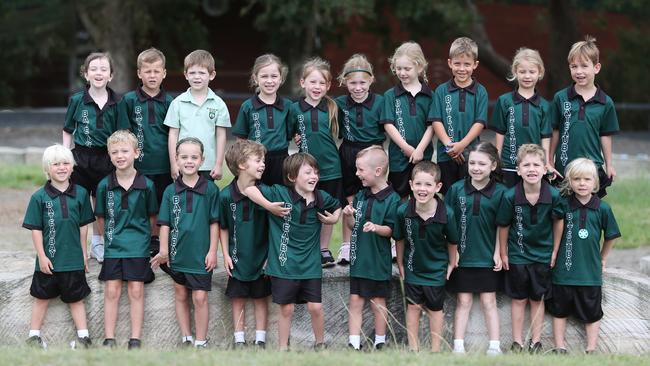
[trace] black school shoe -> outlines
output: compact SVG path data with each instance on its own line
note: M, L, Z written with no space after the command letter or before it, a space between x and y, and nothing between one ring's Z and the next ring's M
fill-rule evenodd
M537 354L541 353L543 349L542 344L543 343L539 342L532 343L532 340L531 340L529 345L528 350L530 354Z
M90 338L86 336L87 337L79 337L75 340L70 343L70 345L72 349L76 349L80 348L87 349L91 347L92 346L92 342Z
M139 349L141 348L141 340L136 338L130 338L128 342L128 350Z
M321 260L322 268L329 268L335 266L335 262L330 250L328 249L321 249L320 253L321 255Z
M552 353L555 354L564 355L568 354L568 352L566 348L556 348L552 350Z
M523 345L522 345L517 342L514 342L514 340L510 348L510 352L513 353L521 353L523 350Z
M383 350L384 347L386 347L386 343L384 342L380 342L382 343L379 343L375 345L374 346L374 350L379 351Z
M115 348L117 344L116 345L116 340L113 338L107 338L102 342L102 346L111 348Z
M255 341L254 345L255 345L256 348L261 350L265 349L265 342L261 341Z
M46 349L47 347L46 343L44 342L40 336L30 336L26 341L26 344L31 347L37 348L41 348Z

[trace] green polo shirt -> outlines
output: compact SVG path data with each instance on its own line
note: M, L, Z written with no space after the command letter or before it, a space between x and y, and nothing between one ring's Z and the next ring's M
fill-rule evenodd
M403 88L402 84L398 83L396 86L388 90L384 94L384 105L380 119L380 124L393 124L401 136L408 144L414 148L419 144L424 134L426 129L430 124L427 120L432 99L432 92L429 86L423 83L420 91L414 96ZM389 149L389 172L401 172L407 169L409 163L408 158L404 155L399 146L390 140ZM430 142L424 152L423 160L431 160L433 152Z
M205 259L210 247L210 225L218 221L218 205L219 191L218 187L210 182L201 175L194 187L187 186L180 177L166 188L164 192L157 221L157 225L166 226L170 228L168 246L170 265L173 270L186 273L199 274L209 274L205 269Z
M364 188L355 195L353 202L353 206L356 210L354 217L355 221L351 231L350 248L350 276L378 281L386 281L392 278L392 261L390 237L384 237L372 232L363 232L363 225L367 222L371 222L377 225L386 225L393 229L396 221L396 210L401 198L390 185L373 195L369 188Z
M563 219L564 211L563 200L558 190L542 180L538 201L533 205L527 200L522 182L507 190L503 196L497 217L497 225L502 226L509 226L508 243L508 257L509 263L520 264L543 263L550 264L553 247L553 220Z
M340 202L332 197L324 191L318 190L314 191L315 199L307 205L306 200L293 189L278 184L271 186L260 186L261 191L265 198L272 202L284 202L284 207L292 209L290 214L284 217L269 215L269 249L266 273L271 276L287 279L316 279L322 277L322 271L320 255L320 233L322 224L317 216L318 212L328 211L332 213L340 207Z
M179 129L179 140L188 137L194 137L199 139L204 145L204 162L200 169L202 171L208 171L212 170L216 163L216 127L222 127L227 128L231 127L230 116L225 102L210 89L208 89L208 93L205 101L200 105L195 102L188 87L188 90L177 97L171 102L167 113L164 122L167 127Z
M130 129L129 123L125 123L123 119L118 118L119 111L118 104L121 98L111 89L107 87L108 95L108 99L105 105L100 109L88 92L88 88L75 94L70 98L65 118L63 130L73 135L73 141L76 146L83 146L89 148L101 148L106 149L106 142L108 138L114 132L121 129Z
M84 261L80 238L80 227L87 225L95 220L90 203L89 194L84 188L78 185L70 184L67 190L63 192L59 191L48 182L32 195L27 208L22 226L30 230L42 231L43 239L43 248L47 257L52 263L54 272L84 270ZM40 271L39 261L37 256L35 270Z
M602 266L600 252L603 235L605 240L611 240L621 236L617 223L609 204L599 199L596 195L592 195L591 201L584 205L573 196L569 196L564 219L564 230L553 273L553 283L560 285L583 286L602 286Z
M424 221L416 212L416 202L412 199L402 204L397 211L397 224L393 234L396 240L404 240L404 254L403 261L405 273L405 281L412 284L426 286L444 286L446 282L447 267L449 263L448 245L456 245L458 241L458 230L452 209L444 204L441 198L435 196L438 205L435 214Z
M124 95L119 105L121 124L130 126L131 130L137 137L140 154L135 163L136 169L145 175L164 174L170 172L169 157L167 149L168 145L168 127L163 124L168 109L173 99L171 95L162 90L157 95L152 97L139 88Z
M221 228L229 232L229 247L228 251L234 266L231 270L233 277L241 281L253 281L259 278L263 273L263 268L268 255L268 240L269 236L267 212L240 192L236 178L221 192L219 199L219 220Z
M471 128L476 123L486 125L488 116L488 94L484 86L479 83L475 80L466 88L462 88L456 85L455 81L452 79L447 82L440 85L436 88L432 103L428 117L428 121L434 123L442 123L447 134L453 142L459 142L467 135ZM442 162L451 160L442 142L438 139L437 148L437 161ZM470 146L478 142L478 137L470 143Z
M132 258L149 257L149 246L151 234L150 217L158 214L158 206L153 182L138 172L131 187L125 191L118 183L116 173L114 171L98 183L95 216L104 218L104 234L105 258Z
M596 93L589 101L584 101L581 95L577 94L573 85L556 93L551 104L551 122L553 130L559 130L560 137L555 153L555 168L563 175L567 164L574 159L580 157L590 158L599 168L604 164L600 137L617 134L619 130L619 124L614 104L611 98L598 88Z
M522 97L516 90L502 95L497 99L489 128L493 130L497 133L504 136L504 140L501 152L501 157L504 169L516 170L517 160L517 152L519 147L524 144L534 144L541 145L542 138L550 138L552 134L550 122L550 105L545 99L536 93L529 99Z
M268 151L280 151L287 150L289 143L289 136L287 119L291 102L290 100L277 96L274 104L266 104L260 100L259 95L255 96L246 100L241 106L235 123L232 129L232 134L243 139L248 139L263 144Z
M492 180L482 190L477 190L471 183L471 178L468 177L453 184L445 197L445 201L453 210L457 224L459 236L458 246L459 258L459 267L493 268L494 264L493 258L496 242L496 220L501 200L507 188L503 185Z
M301 138L301 143L299 147L300 152L308 153L318 160L320 180L325 181L336 179L342 177L340 160L336 144L332 135L329 123L329 115L327 102L324 98L316 107L311 106L303 97L301 100L292 104L290 108L289 117L289 127L290 135L299 134Z
M338 120L339 124L339 138L352 142L368 143L381 145L385 139L384 131L382 126L379 122L381 117L381 113L384 106L383 97L378 94L370 93L364 102L358 103L352 99L350 95L344 95L335 99L339 110Z

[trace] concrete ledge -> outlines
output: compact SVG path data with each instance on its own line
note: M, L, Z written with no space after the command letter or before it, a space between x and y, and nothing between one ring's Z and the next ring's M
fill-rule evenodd
M650 256L645 256L640 259L640 269L641 273L643 273L648 276L650 276Z

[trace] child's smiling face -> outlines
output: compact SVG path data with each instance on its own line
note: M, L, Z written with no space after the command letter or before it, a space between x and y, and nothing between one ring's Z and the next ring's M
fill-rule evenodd
M282 75L280 70L280 66L276 63L272 63L268 65L261 68L254 77L255 81L259 88L261 94L268 96L275 96L282 82Z
M594 64L589 58L585 57L577 56L569 64L570 72L573 80L578 87L589 87L594 85L595 77L599 72L602 64L598 63Z
M84 74L84 76L89 85L96 89L100 89L105 88L112 78L112 72L111 67L109 61L106 57L102 57L92 60L88 65L88 67Z
M319 180L319 173L317 169L309 164L303 163L300 167L298 174L294 179L289 178L294 183L296 191L303 192L313 192L316 188L316 186Z
M442 186L442 182L436 182L434 176L424 171L419 171L414 175L413 179L409 181L409 184L413 194L414 199L419 203L424 204L428 203L430 200L434 199L435 194L439 192Z
M473 72L478 66L478 61L473 58L473 56L465 54L462 54L449 59L448 60L448 65L451 70L455 82L458 86L462 87L466 87L470 85L472 81L471 77L472 77Z
M473 151L469 153L468 162L468 172L471 178L473 183L480 183L484 182L489 179L491 172L495 170L497 166L497 162L490 159L490 155L482 152L477 151Z
M200 145L193 143L183 143L177 148L176 163L179 168L180 173L184 176L191 176L196 174L201 166L204 160Z
M517 174L522 177L525 182L529 184L534 185L540 182L543 177L545 173L546 168L544 163L541 157L535 154L526 154L522 159L517 166Z
M311 101L317 103L325 96L330 87L330 84L322 73L318 70L313 70L304 78L300 80L300 84L304 91L308 101Z
M69 161L63 160L58 161L50 162L47 173L50 179L54 182L61 184L63 184L68 181L71 175L73 168L73 164Z

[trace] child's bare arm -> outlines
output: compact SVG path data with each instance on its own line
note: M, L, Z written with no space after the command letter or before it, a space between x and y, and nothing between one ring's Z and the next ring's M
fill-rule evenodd
M431 143L434 134L432 126L428 126L425 131L419 143L412 154L409 160L411 163L415 164L419 162L423 159L423 155L425 150Z
M500 156L501 156L504 140L504 135L497 132L495 135L495 146L497 149L499 157Z
M368 221L363 226L363 231L366 232L373 232L380 236L384 237L388 237L392 236L392 229L390 226L386 225L378 225Z
M84 263L84 267L85 273L89 271L87 262L88 258L87 251L87 238L88 228L90 224L80 227L80 246L81 246Z
M352 229L355 223L355 219L354 216L356 212L357 211L353 208L352 204L348 204L343 210L342 212L344 216L343 223L345 225L350 229Z
M602 269L603 273L605 271L606 259L610 251L613 246L616 239L611 239L609 240L604 240L601 250L601 261Z
M225 151L226 139L226 128L217 126L215 135L216 143L216 162L211 172L211 175L214 179L219 180L222 178L222 169Z
M219 235L223 256L224 263L224 267L228 276L232 277L232 273L231 270L235 267L229 254L229 229L220 229Z
M324 224L331 225L336 224L340 216L341 210L343 209L339 208L332 213L325 211L322 213L317 213L319 220Z
M499 251L504 270L509 270L508 249L508 242L509 226L498 226L499 247Z
M405 275L404 274L403 258L404 254L404 242L406 242L402 239L403 240L396 240L395 242L396 256L396 260L398 267L399 272L402 279L403 280Z
M446 279L449 280L451 274L454 268L458 267L458 263L459 259L458 255L457 246L456 244L450 244L452 243L448 244L448 253L449 261L447 271Z
M616 176L616 171L613 165L612 156L612 136L601 136L600 138L604 161L605 163L605 169L607 176L613 180Z
M481 123L474 123L470 129L465 137L458 142L454 144L450 147L448 152L449 156L453 158L457 163L464 163L465 159L462 154L465 148L480 135L485 126Z
M409 145L406 141L400 134L396 127L392 124L384 124L384 128L390 139L404 152L407 157L410 157L414 149L413 147Z
M451 139L447 134L446 130L442 122L443 121L434 121L431 126L435 134L443 145L447 146L451 143Z
M169 237L170 227L165 225L161 225L159 232L159 253L150 260L151 267L155 268L162 264L168 263L169 258L168 253L168 244Z
M271 202L264 197L259 188L255 186L245 188L244 194L252 201L257 204L261 206L272 214L276 216L283 217L290 213L290 209L284 207L284 202Z
M553 236L553 251L552 253L550 267L553 268L556 263L557 255L561 241L563 233L564 225L564 219L553 220L553 226L552 230Z
M69 149L71 148L73 140L73 135L70 133L64 130L62 133L62 144Z
M219 236L219 224L216 222L210 224L209 230L210 240L210 244L208 252L205 259L206 271L210 272L217 267L217 252Z
M176 145L178 141L179 135L179 129L170 127L168 137L168 153L170 165L171 175L172 179L175 181L179 174L179 169L176 163Z
M31 230L33 244L38 256L39 262L40 271L51 276L53 268L53 265L45 253L43 245L43 234L41 230Z

